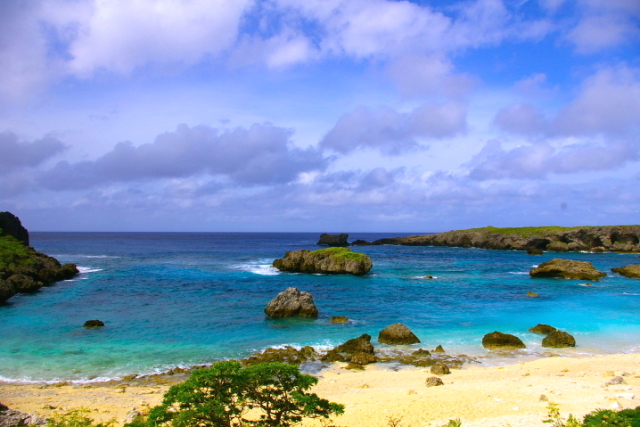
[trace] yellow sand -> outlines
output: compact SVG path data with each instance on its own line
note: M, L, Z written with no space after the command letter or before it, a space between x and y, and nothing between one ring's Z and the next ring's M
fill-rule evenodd
M573 414L579 417L597 408L634 408L640 405L640 353L579 358L553 357L502 367L485 367L470 365L441 377L445 385L426 388L425 379L432 376L428 369L416 368L393 371L382 366L370 365L363 371L349 371L339 363L321 374L320 382L313 391L323 397L346 406L345 414L332 420L331 425L346 427L386 427L392 425L407 427L438 426L446 424L449 419L460 418L464 427L488 426L495 427L543 426L549 402L558 404L563 415ZM67 385L54 386L0 384L0 401L11 408L48 417L55 411L84 407L90 409L92 417L97 420L115 419L120 425L128 412L134 409L140 410L159 403L169 385L126 386L115 384L88 387ZM622 376L624 384L604 386L615 376ZM309 421L305 426L321 426L319 422Z

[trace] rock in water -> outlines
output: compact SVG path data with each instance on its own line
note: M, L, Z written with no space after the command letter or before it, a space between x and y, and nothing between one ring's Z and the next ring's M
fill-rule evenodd
M374 353L374 347L371 343L371 336L367 334L364 334L357 338L351 339L329 351L321 360L328 362L345 361L351 359L351 355L362 353L373 355ZM363 359L363 356L358 356L357 358ZM346 358L342 355L347 354Z
M373 265L370 258L365 254L354 252L347 248L336 247L313 251L305 250L288 251L283 258L277 259L273 262L273 266L282 271L310 273L343 274L363 275L368 273L371 269Z
M29 235L28 231L21 223L20 219L16 216L9 212L0 212L0 235L9 235L14 237L24 244L25 246L29 246Z
M97 328L105 326L105 324L104 322L100 320L95 319L93 320L89 320L84 323L83 327L88 328Z
M349 320L347 317L343 316L332 316L331 321L331 323L345 323L349 321Z
M551 333L552 332L558 330L554 327L549 325L543 324L539 324L527 330L530 332L538 334L547 335Z
M487 334L483 337L482 342L483 347L490 349L509 349L526 348L525 344L517 337L513 335L495 331L492 333Z
M531 277L560 277L568 279L577 279L598 281L602 277L607 274L594 268L591 262L570 260L565 259L555 258L536 267L530 270Z
M311 294L307 292L302 292L294 287L290 287L276 296L267 306L264 310L265 314L273 318L294 317L318 317L318 310L315 305Z
M629 265L622 267L616 268L612 268L612 271L621 275L628 278L633 278L640 279L640 264L635 264L633 265Z
M558 348L575 347L576 342L573 336L564 331L554 330L545 337L542 341L542 346L545 347Z
M325 245L333 247L344 247L349 246L348 239L349 235L345 233L335 235L325 233L321 234L321 235L317 245Z
M406 325L400 323L396 323L387 327L379 333L378 342L382 343L395 345L402 344L407 344L420 343L420 341L415 334L412 333Z

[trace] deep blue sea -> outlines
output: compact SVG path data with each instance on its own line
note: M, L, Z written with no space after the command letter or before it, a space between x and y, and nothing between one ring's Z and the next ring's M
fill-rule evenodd
M317 249L318 233L56 233L31 232L31 246L66 263L77 263L82 273L72 280L57 283L34 294L16 295L0 308L0 379L7 381L92 381L132 374L149 374L173 368L243 357L271 346L313 346L324 350L367 332L378 350L388 348L375 340L380 330L394 322L404 322L423 342L402 348L407 351L443 345L449 353L463 353L479 357L485 364L497 359L481 347L482 335L496 330L520 336L528 347L516 357L537 357L548 351L540 346L541 337L526 330L539 323L547 323L574 334L578 344L574 349L552 351L562 355L640 352L640 280L629 279L610 273L612 267L639 263L638 254L547 253L542 256L530 256L520 251L497 251L457 248L388 246L353 247L371 257L375 267L364 277L280 273L269 267L274 259L293 249ZM588 261L609 275L589 287L581 280L531 279L528 274L530 268L555 256ZM292 286L311 293L321 313L318 319L267 319L262 309L281 291ZM349 240L364 239L369 241L398 234L352 233ZM88 319L101 319L107 326L92 330L81 327ZM347 316L351 321L346 324L331 324L331 315ZM526 297L528 290L540 294L539 298ZM430 281L423 278L426 274L436 277Z

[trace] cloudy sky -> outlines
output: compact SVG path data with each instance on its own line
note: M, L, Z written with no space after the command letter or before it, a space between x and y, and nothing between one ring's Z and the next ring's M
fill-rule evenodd
M25 0L0 2L0 211L12 211L32 231L348 231L429 232L489 225L502 226L640 224L640 1L634 0Z

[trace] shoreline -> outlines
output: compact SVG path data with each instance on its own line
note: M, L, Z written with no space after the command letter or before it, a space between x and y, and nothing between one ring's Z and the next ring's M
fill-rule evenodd
M547 357L501 366L483 366L476 364L466 364L460 369L452 369L451 374L441 376L445 386L425 387L425 379L434 375L428 369L409 366L396 369L380 364L367 365L363 371L345 369L346 364L336 363L318 373L319 383L311 390L322 397L346 406L345 415L333 418L333 425L341 427L387 426L390 419L400 419L403 427L440 426L458 417L465 427L531 426L540 425L546 417L549 403L556 403L565 419L570 413L579 418L596 409L619 409L634 408L640 405L640 353L575 357ZM21 384L0 382L0 401L12 409L47 417L58 411L85 408L89 410L88 416L98 421L116 420L118 426L132 410L143 411L158 404L169 387L184 380L187 373L86 384ZM302 426L322 426L318 421L305 421ZM621 384L604 385L616 377L623 379Z

